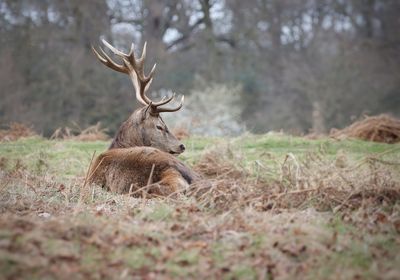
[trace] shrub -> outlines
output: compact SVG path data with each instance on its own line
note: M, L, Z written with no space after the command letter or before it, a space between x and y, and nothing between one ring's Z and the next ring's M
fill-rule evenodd
M176 114L165 114L164 118L171 127L186 129L190 134L195 134L207 136L233 136L241 134L245 131L245 126L240 119L241 112L240 99L241 87L237 86L231 86L223 84L216 84L206 85L202 82L202 87L198 86L193 89L188 96L185 96L185 103L183 108Z

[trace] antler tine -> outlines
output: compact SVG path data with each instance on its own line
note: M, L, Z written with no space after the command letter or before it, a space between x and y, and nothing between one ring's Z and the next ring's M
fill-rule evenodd
M123 58L123 57L128 58L128 54L126 54L123 52L119 50L114 47L104 39L102 39L103 44L114 53L114 54Z
M134 43L131 43L131 47L129 52L128 55L129 57L133 56L134 58Z
M153 103L156 107L164 105L168 103L174 99L175 97L175 93L173 93L171 97L167 98L166 96L163 97L161 101L154 103Z
M102 39L103 44L108 48L116 55L122 58L125 64L131 64L133 69L136 71L136 66L137 62L135 58L134 51L134 44L132 43L129 51L128 54L125 53L119 50L114 47L104 39ZM138 75L139 77L139 73L135 73ZM129 63L126 62L126 60L129 62Z
M152 82L154 74L156 68L156 64L154 64L153 67L147 76L146 78L142 72L142 76L139 76L140 78L140 80L144 82L146 84L145 89L144 91L147 92L147 90ZM135 72L139 75L139 73L137 73L137 71Z
M143 48L141 58L140 56L140 61L143 63L146 57L147 51L147 41L145 41Z
M133 59L133 63L135 67L135 69L138 75L141 80L145 80L147 81L151 79L150 75L146 77L145 73L144 75L144 63L147 51L147 42L145 42L143 48L142 53L139 59Z
M134 45L132 42L130 50L127 56L128 61L133 65L135 65L136 62L135 61L134 46Z
M156 69L156 65L158 64L155 63L149 73L146 78L148 78L152 79L155 71Z
M93 52L99 60L101 62L108 67L119 72L126 73L128 73L127 69L123 66L125 65L121 65L113 61L104 51L100 46L99 48L102 54L99 54L97 50L92 46L91 47Z
M146 83L145 92L146 92L152 82L154 74L156 68L156 64L154 64L153 67L147 76L147 77L143 75L142 77L141 75L141 80Z
M98 53L96 49L95 49L93 45L91 45L91 48L96 57L103 63L107 63L107 60Z
M184 101L184 96L182 96L180 103L176 108L157 108L157 112L159 113L166 112L173 112L177 111L182 108Z

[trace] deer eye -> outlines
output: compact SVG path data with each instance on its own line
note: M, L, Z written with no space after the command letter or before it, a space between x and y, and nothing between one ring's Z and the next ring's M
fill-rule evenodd
M163 131L164 130L163 127L162 127L158 125L156 125L156 128L159 130Z

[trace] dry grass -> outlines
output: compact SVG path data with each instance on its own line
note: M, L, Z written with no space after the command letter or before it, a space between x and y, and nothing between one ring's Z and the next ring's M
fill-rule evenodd
M186 192L187 195L195 198L198 203L203 207L211 207L219 211L226 211L247 205L255 198L268 191L276 188L276 183L264 181L255 175L253 176L251 171L237 163L244 160L242 156L234 153L229 147L217 147L205 152L198 162L193 168L206 179L194 185Z
M348 127L342 130L335 130L331 132L330 136L334 138L343 139L348 137L361 139L370 141L386 143L396 143L400 141L400 120L385 114L380 115L368 117L368 116L354 123Z
M33 130L32 128L20 123L12 123L8 125L6 129L0 130L0 141L13 141L17 140L21 138L37 135Z
M67 139L71 140L84 141L94 141L98 140L100 141L104 141L109 139L109 137L106 133L108 129L101 128L101 123L99 122L95 125L87 127L89 128L82 129L76 124L74 128L66 127L56 129L50 138L51 139L61 139L65 140Z
M67 279L125 279L140 278L151 279L192 278L235 279L291 279L300 277L306 279L361 279L368 278L397 279L400 274L400 203L399 167L398 157L394 157L397 148L365 156L354 160L341 151L331 157L324 149L307 152L302 156L288 152L284 158L259 153L256 161L250 163L245 154L228 145L223 144L204 151L193 167L208 179L198 185L169 197L147 199L109 193L95 186L85 185L85 171L90 159L82 165L82 172L67 182L45 171L37 174L19 161L0 172L0 270L6 279L50 278Z
M189 195L194 195L204 205L213 205L224 210L246 206L262 211L274 209L304 209L312 207L320 211L331 211L335 212L346 209L355 210L366 204L371 206L386 203L390 205L395 204L400 198L400 187L398 173L400 162L382 160L384 156L390 152L368 156L356 162L352 162L341 152L334 158L329 158L323 151L308 153L301 159L290 153L286 155L285 160L280 164L280 168L274 179L267 179L259 174L269 171L260 163L251 171L236 163L243 162L243 157L233 154L231 150L219 148L206 153L196 165L195 169L206 177L208 183L201 186L195 186L189 191Z

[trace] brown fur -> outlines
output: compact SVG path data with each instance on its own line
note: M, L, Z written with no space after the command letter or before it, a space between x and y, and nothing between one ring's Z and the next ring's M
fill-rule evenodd
M184 189L190 184L199 178L197 174L172 155L151 147L135 147L131 148L112 149L105 152L98 156L92 164L89 173L89 182L98 184L113 192L120 193L128 193L130 189L134 192L147 185L149 181L153 183L146 192L162 195L167 195L176 191ZM151 179L150 176L153 164L154 166L153 173Z

